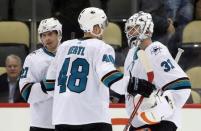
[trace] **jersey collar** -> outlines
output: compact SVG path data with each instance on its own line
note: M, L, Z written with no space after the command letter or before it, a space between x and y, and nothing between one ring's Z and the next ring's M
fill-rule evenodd
M83 37L78 40L82 40L93 39L92 37Z
M55 54L47 50L47 48L43 47L42 46L43 51L48 55L54 57L55 57Z

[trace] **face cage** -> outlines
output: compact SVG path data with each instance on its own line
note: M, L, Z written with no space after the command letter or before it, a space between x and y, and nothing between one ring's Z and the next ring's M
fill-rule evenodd
M140 32L137 30L140 29L140 25L136 30L135 27L130 28L129 31L127 28L126 30L128 31L125 31L127 39L128 39L128 44L130 48L134 46L138 46L139 44L138 43L140 42L139 35L140 37ZM132 34L129 33L133 30L134 30ZM133 34L137 32L137 35L133 35Z

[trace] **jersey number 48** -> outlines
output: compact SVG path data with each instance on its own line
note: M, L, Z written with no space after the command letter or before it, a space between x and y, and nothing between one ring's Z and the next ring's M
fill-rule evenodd
M60 93L66 92L66 87L69 88L70 91L74 92L79 93L83 92L86 88L87 81L88 79L87 77L89 73L89 64L86 59L80 58L75 59L77 60L72 61L71 68L69 68L70 62L70 58L66 58L63 64L59 74L58 81L58 86L60 86ZM68 71L68 70L70 70L69 74Z

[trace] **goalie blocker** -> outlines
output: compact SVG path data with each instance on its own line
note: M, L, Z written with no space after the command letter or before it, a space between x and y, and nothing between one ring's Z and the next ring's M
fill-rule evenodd
M132 95L135 96L137 94L139 94L145 97L149 97L155 88L155 87L156 86L151 83L143 79L141 79L134 77L130 77L129 83L127 88L127 92Z

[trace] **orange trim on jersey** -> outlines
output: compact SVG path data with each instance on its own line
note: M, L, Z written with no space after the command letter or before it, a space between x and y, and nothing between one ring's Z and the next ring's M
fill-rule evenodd
M142 112L140 115L143 120L148 124L157 124L157 122L150 121L146 116L145 112Z

